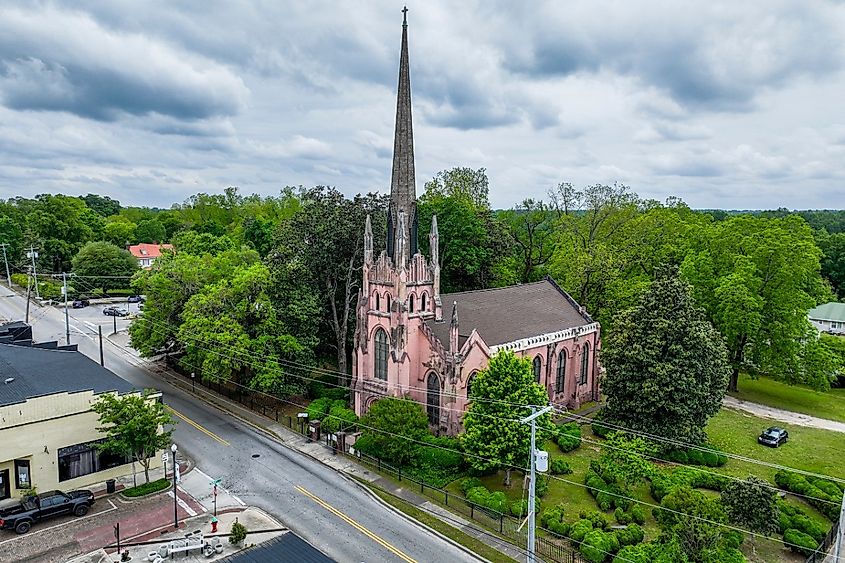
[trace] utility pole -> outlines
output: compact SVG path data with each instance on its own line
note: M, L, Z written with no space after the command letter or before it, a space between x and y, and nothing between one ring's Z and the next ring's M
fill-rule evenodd
M66 343L70 346L70 331L69 324L68 301L68 294L67 277L66 273L63 273L63 286L62 290L64 295L64 307L66 326Z
M98 324L99 344L100 360L101 366L104 366L103 345L102 326Z
M12 285L9 267L7 255L6 251L7 243L0 243L0 247L2 247L5 266L7 277L7 282L10 289L12 289Z
M531 427L530 462L530 474L528 508L528 546L527 563L536 563L535 550L535 516L535 497L536 491L535 487L536 475L537 470L544 472L548 469L548 456L546 451L538 452L536 449L536 419L552 410L554 408L550 405L538 410L535 406L531 406L532 414L518 422L525 424L530 423Z
M26 305L26 318L25 322L29 325L30 298L31 296L31 288L32 282L31 275L27 275L27 282Z
M31 258L32 264L32 273L34 277L35 283L35 288L36 296L40 301L40 293L38 287L37 277L36 262L37 257L38 259L38 254L35 250L33 245L31 243L30 247L30 251L27 253L27 257Z
M838 530L837 537L834 549L834 561L840 561L841 551L843 551L843 543L845 543L845 494L843 494L843 498L838 525Z

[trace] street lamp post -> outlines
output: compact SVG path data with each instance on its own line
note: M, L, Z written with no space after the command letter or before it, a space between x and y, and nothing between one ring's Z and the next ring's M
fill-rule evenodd
M192 388L192 392L195 393L195 372L192 372L191 375Z
M178 508L177 499L177 468L176 453L178 449L175 443L171 445L171 449L173 456L173 483L174 505L174 528L178 530L178 515L177 506Z
M536 472L538 469L544 473L547 469L547 458L544 451L541 462L538 467L538 452L536 449L536 419L546 413L552 410L553 406L547 406L539 410L535 406L531 406L532 414L529 416L520 420L520 424L531 424L530 462L530 475L528 505L528 546L527 563L536 563L535 552L535 489Z

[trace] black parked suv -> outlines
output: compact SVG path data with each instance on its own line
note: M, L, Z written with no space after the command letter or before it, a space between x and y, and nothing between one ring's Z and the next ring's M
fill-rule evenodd
M16 506L0 511L0 529L12 529L19 534L23 534L29 531L33 523L58 516L72 514L79 517L86 515L94 502L94 494L88 490L77 490L66 493L56 490L32 496L27 496Z
M142 296L138 295L128 296L127 301L129 303L141 303L145 300Z
M788 432L784 429L777 427L770 427L763 432L758 438L758 443L768 446L778 448L782 443L786 443L788 439Z
M72 304L72 308L77 309L87 307L91 304L90 303L87 299L76 299L78 300L74 300Z

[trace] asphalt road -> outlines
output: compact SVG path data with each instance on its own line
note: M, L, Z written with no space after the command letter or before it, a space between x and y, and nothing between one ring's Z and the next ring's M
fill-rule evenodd
M323 552L340 562L427 561L479 561L456 547L394 513L335 471L314 460L285 447L235 418L156 378L129 352L104 339L104 359L107 367L134 385L160 389L179 421L173 438L181 450L191 457L204 472L222 480L222 485L248 504L264 509ZM77 344L81 352L99 361L96 324L103 325L104 336L108 334L113 319L102 315L101 307L70 310L71 342ZM41 308L33 305L29 316L36 341L55 340L65 344L64 310L51 307ZM0 290L0 318L12 320L23 319L25 300L3 286Z

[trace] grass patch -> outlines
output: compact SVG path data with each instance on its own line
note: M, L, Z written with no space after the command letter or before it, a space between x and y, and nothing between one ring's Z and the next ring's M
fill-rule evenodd
M761 377L755 380L746 374L741 374L738 384L739 391L728 394L742 400L758 403L773 407L805 414L836 421L845 422L845 389L832 389L827 392L820 392L801 385L789 385L769 378Z
M399 510L456 542L466 547L475 553L495 563L514 563L513 559L503 554L479 540L461 531L420 509L368 482L361 481L383 500Z
M134 487L123 490L122 494L127 497L138 497L150 494L168 489L171 485L171 482L167 479L158 479L160 480L153 481Z
M845 435L831 431L794 425L787 426L789 433L789 441L778 448L771 448L757 444L756 440L761 431L773 424L771 419L759 417L743 412L724 408L708 422L706 430L710 442L715 446L727 452L765 462L813 472L845 480L845 464L841 463L842 450L845 443ZM713 471L744 478L751 474L764 478L774 483L775 468L731 458L723 468L714 468Z

